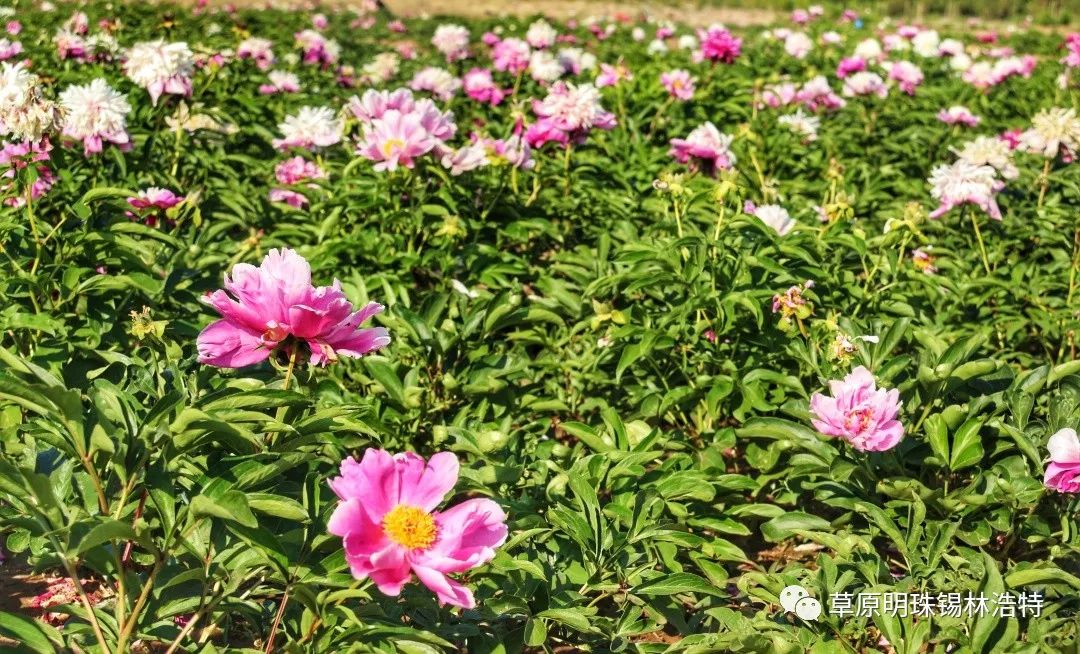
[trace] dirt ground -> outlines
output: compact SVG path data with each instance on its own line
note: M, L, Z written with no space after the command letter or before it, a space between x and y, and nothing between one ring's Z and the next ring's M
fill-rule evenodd
M556 18L584 18L590 16L615 16L621 14L633 17L645 14L661 18L701 25L715 22L735 26L749 26L773 23L781 19L784 14L762 9L677 6L633 1L575 0L530 0L526 2L513 2L508 0L385 0L386 5L393 13L405 16L438 15L454 15L482 17L547 15Z

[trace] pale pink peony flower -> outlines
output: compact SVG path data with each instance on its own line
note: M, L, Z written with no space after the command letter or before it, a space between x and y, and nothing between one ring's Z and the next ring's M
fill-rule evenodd
M306 196L300 192L289 189L285 189L273 188L268 193L268 198L270 202L280 203L284 203L296 208L302 208L308 204L308 200Z
M475 601L472 591L446 576L466 571L489 562L507 538L506 513L491 499L480 498L467 500L444 511L435 510L453 489L458 479L459 464L454 454L447 452L435 454L427 461L413 453L391 454L383 450L368 448L359 462L351 458L342 461L340 476L329 481L330 487L340 500L327 525L329 533L342 538L346 559L355 578L372 580L382 593L396 597L414 575L435 594L439 603L473 609Z
M694 56L699 60L703 60L715 63L719 62L729 64L734 63L741 53L742 40L720 25L713 25L706 29L698 31L698 38L700 42L700 49Z
M432 45L446 58L447 62L453 62L468 58L469 54L468 48L470 39L469 29L457 24L442 24L437 27L431 40Z
M14 36L19 34L22 30L22 24L17 20L13 20L6 23L6 32L10 35Z
M280 93L296 93L300 91L300 81L296 74L290 72L274 70L268 73L269 83L259 85L259 93L265 95L270 95Z
M372 120L370 124L364 126L362 138L357 150L358 154L375 162L374 169L380 171L395 171L399 165L412 169L416 159L433 150L440 143L423 125L421 116L415 112L403 113L395 109L389 109L379 118Z
M784 207L774 204L767 204L759 206L752 206L752 211L745 211L746 207L744 205L744 212L755 216L766 225L776 231L778 235L783 236L789 233L797 224Z
M602 63L600 65L601 72L597 77L595 82L596 88L602 88L610 86L614 86L623 81L629 81L633 79L633 75L629 69L621 63L613 65Z
M270 69L276 61L276 59L272 51L272 42L267 39L255 37L244 39L237 47L235 56L239 59L251 59L259 69L264 71Z
M891 64L888 74L889 79L896 82L901 90L908 95L914 95L917 87L922 84L924 77L923 72L917 66L910 62L906 61L898 61Z
M564 82L553 83L547 96L541 101L534 102L533 109L538 116L552 121L553 126L568 133L573 140L581 140L593 128L608 130L613 128L616 123L615 115L606 111L601 105L599 91L591 84L576 85Z
M888 94L888 88L880 76L875 73L863 71L852 74L844 80L843 95L848 97L859 96L876 96L880 98L885 98Z
M797 101L800 94L800 90L798 86L791 82L782 82L769 85L763 89L761 98L760 105L772 108L778 108L792 104Z
M19 55L23 52L23 45L18 41L10 41L5 38L0 39L0 61L4 61Z
M239 368L265 361L278 347L295 348L301 342L308 346L310 363L323 366L336 361L340 356L359 357L385 346L391 341L384 327L363 329L359 326L384 308L372 302L355 311L336 280L332 286L316 287L311 284L311 270L307 261L291 249L271 249L259 267L244 263L237 264L225 278L224 287L204 296L203 301L215 308L223 317L201 331L197 341L200 362L217 367Z
M462 86L462 81L447 70L437 67L426 67L417 72L410 83L411 89L415 91L428 91L437 98L445 102L453 98Z
M317 31L310 29L306 29L294 34L296 45L302 49L302 59L304 63L327 66L336 62L340 56L341 48L340 43L325 37Z
M993 195L1004 187L1004 183L996 179L996 172L993 167L986 165L976 165L963 159L959 159L951 165L939 165L934 168L928 181L931 185L931 195L939 202L939 206L929 214L929 218L938 218L952 209L965 203L974 204L986 212L993 220L1002 220L1002 215Z
M123 151L130 150L131 145L126 126L126 116L132 110L124 95L112 89L104 79L98 78L85 85L73 85L64 90L59 97L61 106L64 110L63 134L83 143L85 157L101 152L105 142L116 144Z
M542 18L533 22L529 27L524 38L532 48L543 49L552 47L555 43L558 36L558 31Z
M1050 456L1050 461L1046 469L1044 479L1044 485L1048 488L1065 493L1080 493L1080 438L1075 430L1070 428L1062 428L1049 439L1047 446Z
M160 39L156 41L138 43L127 50L123 67L126 75L133 81L148 91L155 106L161 94L170 94L190 96L192 92L192 77L194 73L194 55L184 42L167 43Z
M688 100L692 99L695 91L695 80L688 71L681 69L676 69L662 73L660 77L661 83L672 97L679 100Z
M813 41L805 32L797 31L787 35L784 40L784 49L787 54L797 59L804 59L810 52L813 48Z
M823 435L841 437L858 450L875 452L889 450L896 446L903 437L904 427L896 418L901 406L898 389L878 389L872 374L865 367L859 366L853 370L842 380L830 381L831 397L816 392L811 399L810 408L813 415L812 424Z
M964 125L970 127L974 127L978 125L981 119L964 106L957 105L941 110L937 115L938 120L949 125Z
M491 163L487 155L487 148L481 143L472 143L461 148L445 153L441 160L443 167L449 169L452 176L458 176L466 172L489 165Z
M368 122L381 117L386 111L393 109L405 113L413 112L416 104L412 91L406 88L400 88L393 91L369 89L360 97L354 96L347 101L346 108L354 116L361 121Z
M685 139L672 139L669 154L681 163L688 163L693 168L701 170L704 174L713 175L719 170L728 170L735 164L735 157L730 148L733 141L733 137L720 132L712 122L707 122L692 131Z

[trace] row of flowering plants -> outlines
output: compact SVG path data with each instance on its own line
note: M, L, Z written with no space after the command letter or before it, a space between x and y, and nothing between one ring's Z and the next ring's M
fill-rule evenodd
M949 29L806 6L769 29L677 24L639 16L528 20L400 19L375 6L325 11L91 3L74 8L41 1L0 10L0 252L0 577L13 596L0 613L0 647L30 652L407 652L1059 652L1077 648L1080 601L1080 221L1079 35L977 26ZM792 611L792 585L820 601L821 614ZM842 602L885 593L892 608Z

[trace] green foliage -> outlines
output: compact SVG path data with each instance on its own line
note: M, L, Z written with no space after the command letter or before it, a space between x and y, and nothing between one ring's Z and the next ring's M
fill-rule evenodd
M289 652L836 652L873 650L884 637L897 652L1075 652L1080 601L1080 531L1075 500L1043 489L1045 442L1058 428L1080 425L1078 165L1054 165L1041 202L1042 159L1017 154L1021 174L999 197L1005 220L983 226L991 266L984 271L974 236L959 211L928 222L926 175L968 136L935 120L939 108L965 103L984 119L980 134L1022 127L1039 108L1076 105L1075 88L1058 90L1058 37L1033 32L1008 37L1043 58L1034 74L980 94L936 60L921 61L928 79L915 96L856 100L824 120L816 143L804 143L754 102L763 84L834 68L842 51L818 49L803 63L751 35L737 64L710 70L678 52L655 58L622 27L606 42L573 31L603 63L623 59L635 78L603 93L621 125L574 148L567 167L561 151L538 151L532 172L493 166L453 178L435 161L386 175L341 146L320 155L328 172L301 211L270 202L278 121L304 104L339 107L353 91L335 84L335 71L291 63L304 88L298 96L259 96L265 75L245 60L199 72L190 108L238 128L234 133L170 130L179 100L165 96L157 107L112 64L60 61L49 38L66 15L27 10L22 39L39 72L57 89L101 76L130 96L134 149L85 159L77 146L52 151L57 184L30 208L0 212L4 275L0 280L0 528L8 550L38 569L100 582L112 592L105 600L50 608L68 618L63 630L15 613L0 613L0 636L30 651L128 652L153 643L187 652L261 651L276 628L276 647ZM465 612L442 607L416 583L394 599L350 575L340 541L325 530L336 500L327 483L342 459L368 448L455 452L463 463L458 495L493 497L509 514L510 538L492 562L466 575L479 607ZM381 301L393 344L376 355L284 376L273 362L233 372L198 365L194 338L215 316L199 299L237 262L256 263L272 247L293 247L311 262L317 284L337 278L353 302ZM823 599L842 592L1043 592L1041 617L824 617L814 624L783 614L777 596L794 583ZM808 399L859 363L901 394L906 438L890 453L862 454L810 427ZM274 10L193 16L189 10L90 3L90 18L120 17L124 44L161 35L208 52L234 47L242 32L272 38L280 58L308 17ZM667 145L708 119L736 137L738 172L721 183L700 175L677 176ZM513 112L545 90L527 78L508 106L484 107L459 96L449 103L463 132L510 133ZM327 33L343 42L343 61L360 66L398 42L382 17L366 32L335 15ZM189 198L154 227L129 219L125 199L147 185L169 187ZM801 227L782 237L743 211L743 201L776 202L777 189ZM694 102L668 105L658 74L675 67L692 67L700 85ZM784 330L771 310L772 297L810 279L807 310ZM437 22L408 21L420 58L405 62L393 87L440 60L426 45ZM912 265L911 249L931 245L939 272L929 276ZM832 206L837 221L819 222L813 205ZM474 39L495 22L474 21ZM865 34L845 26L849 45ZM854 344L837 356L838 335Z

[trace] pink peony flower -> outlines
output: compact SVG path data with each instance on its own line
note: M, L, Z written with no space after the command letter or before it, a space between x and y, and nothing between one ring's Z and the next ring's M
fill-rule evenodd
M475 101L496 106L501 103L508 93L495 84L491 71L484 68L473 68L465 74L462 81L466 95Z
M812 424L823 435L842 437L859 451L886 451L896 446L903 437L904 427L896 418L901 406L898 390L878 389L872 374L865 367L859 366L853 370L842 380L830 381L831 397L816 392L811 399L810 408L813 415Z
M1067 55L1060 61L1067 67L1071 68L1080 67L1080 33L1071 33L1066 36L1064 46L1067 51Z
M436 595L440 605L448 604L464 608L474 608L475 600L472 591L447 576L487 564L507 538L506 515L496 502L482 498L468 500L442 511L435 510L453 489L458 477L459 464L454 454L447 452L435 454L427 461L413 453L396 454L368 448L359 462L349 457L341 463L341 475L328 483L340 500L327 525L329 533L342 538L346 559L355 578L372 580L382 593L396 597L414 575Z
M341 47L336 41L328 39L318 32L310 28L293 34L296 42L303 52L302 57L303 62L307 64L319 64L325 66L336 63L340 55Z
M814 112L822 110L833 111L843 108L847 102L834 92L825 76L819 75L805 82L795 95L794 100L802 104L810 111ZM863 73L855 73L859 75Z
M1064 428L1055 433L1046 445L1050 455L1050 462L1046 469L1044 479L1044 485L1048 488L1067 493L1080 493L1080 438L1075 430L1070 428Z
M671 96L679 100L688 100L692 99L695 91L695 80L688 71L681 69L676 69L662 73L659 80Z
M525 41L515 38L507 38L495 44L492 51L493 66L497 70L517 74L523 72L528 68L531 54L530 46Z
M1006 142L1011 150L1017 149L1021 144L1022 140L1023 130L1019 129L1015 129L1011 130L1008 130L1002 133L998 137L999 139Z
M137 196L128 198L127 201L130 206L138 210L151 209L165 210L173 207L184 201L185 197L176 195L172 191L157 187L150 187L146 189L138 192Z
M293 185L315 179L321 179L326 177L325 171L314 162L306 160L301 156L295 156L278 164L275 168L275 177L280 184Z
M19 34L22 30L22 24L17 20L13 20L6 23L6 32L10 35L14 36Z
M233 266L231 277L225 276L224 288L204 296L203 301L215 308L223 317L201 331L197 341L200 362L217 367L237 368L255 364L265 360L279 347L291 348L302 342L308 345L311 363L324 366L343 356L358 357L386 346L391 341L385 328L360 328L361 324L384 309L380 304L370 303L355 312L336 279L332 286L316 287L311 284L311 270L307 261L292 249L271 249L259 267L243 263Z
M700 60L706 60L714 63L719 62L731 64L740 56L742 40L734 36L725 28L714 25L707 29L698 31L698 36L700 43L700 50L695 56Z
M399 165L409 168L415 167L415 159L433 150L439 141L422 125L422 117L416 113L403 113L395 109L389 109L379 118L372 120L370 124L364 126L362 140L358 146L358 153L365 158L376 162L374 169L380 171L395 171Z
M733 137L720 133L712 122L707 122L692 131L685 139L672 139L669 154L681 163L689 163L692 168L700 169L704 174L713 175L716 171L729 169L735 164L735 156L730 150Z
M867 64L865 60L859 57L848 57L841 60L837 68L836 74L838 78L843 79L852 74L857 72L861 72L867 70Z
M568 132L558 127L554 120L546 118L542 118L526 128L524 135L525 140L531 148L539 148L548 143L551 142L564 146L568 144L570 140Z

